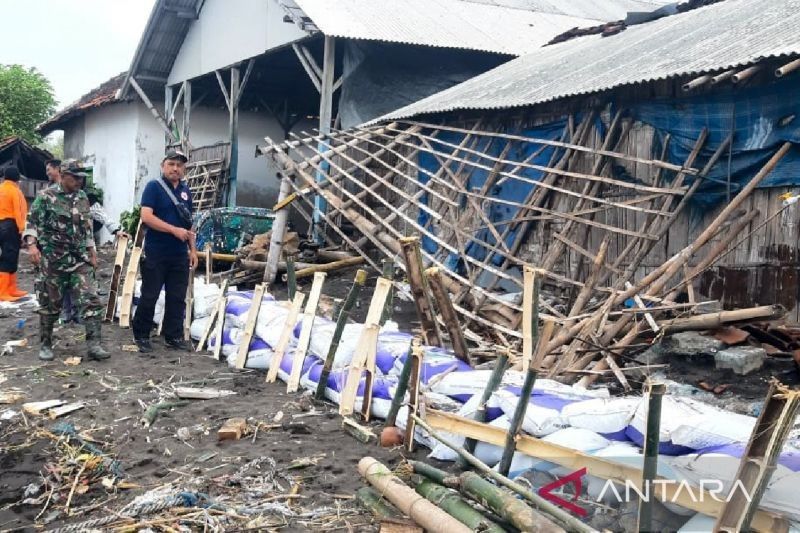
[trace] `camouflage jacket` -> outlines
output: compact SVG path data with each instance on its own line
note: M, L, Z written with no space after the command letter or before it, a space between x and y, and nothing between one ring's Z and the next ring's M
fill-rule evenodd
M29 226L24 237L31 236L37 239L42 256L42 269L51 271L72 272L82 264L89 263L88 249L94 247L91 212L88 198L82 190L67 194L59 184L42 190L33 202L30 212Z

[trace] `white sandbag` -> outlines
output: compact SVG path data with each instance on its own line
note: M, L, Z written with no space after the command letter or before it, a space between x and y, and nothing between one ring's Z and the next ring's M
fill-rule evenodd
M282 334L289 313L289 309L284 302L264 302L260 308L255 330L255 334L266 342L271 347L276 347ZM302 321L302 314L299 314L296 322L291 326L293 328ZM290 339L295 340L293 336L290 335Z
M572 427L590 430L603 435L622 438L626 428L630 423L638 406L644 400L639 397L627 397L607 399L599 398L581 401L567 405L561 409L561 417Z
M215 283L206 284L204 277L199 276L194 278L193 291L193 311L195 319L210 316L214 310L221 291L219 286Z
M541 440L583 452L591 452L600 450L608 447L612 443L607 439L592 430L570 427L556 431L542 438Z
M545 436L558 430L567 427L566 423L561 417L559 410L545 407L529 402L522 425L522 429L529 434L539 437ZM498 402L500 407L507 417L512 417L515 411L519 400L518 396L509 390L505 389L496 391L494 395Z
M701 513L697 513L679 529L677 533L712 533L716 522L716 518Z
M474 455L488 466L493 467L502 459L503 447L483 442L477 442L473 456ZM428 457L442 461L455 461L459 455L455 451L438 441L433 441L435 442L431 452ZM462 447L467 439L463 436L446 432L439 432L441 436L449 442ZM507 416L502 416L489 423L488 425L506 430L510 427L510 421Z
M208 322L210 319L207 315L206 317L198 318L192 321L190 328L190 334L191 338L195 341L199 341L207 326Z
M716 416L718 411L710 406L689 398L670 396L665 396L662 401L661 419L659 441L659 453L670 455L681 455L693 450L687 446L675 444L672 440L672 432L680 426L686 424L701 424L710 416ZM637 408L626 431L627 436L639 446L643 445L646 432L646 421L648 405L648 401L642 401ZM713 436L709 435L709 440L713 440Z
M396 386L396 382L378 376L373 383L372 399L370 410L372 416L383 419L387 418L391 406L392 396L391 387ZM335 370L330 373L325 387L325 397L338 405L341 399L341 392L345 385L349 372L345 370ZM317 360L301 378L300 385L307 390L316 391L323 366L321 360ZM360 412L363 405L363 397L366 379L362 376L357 389L354 410Z
M749 440L756 422L756 418L723 410L712 406L705 406L709 410L689 419L680 420L670 433L670 438L673 443L680 446L684 446L697 450L713 446L719 446L734 443L744 443Z

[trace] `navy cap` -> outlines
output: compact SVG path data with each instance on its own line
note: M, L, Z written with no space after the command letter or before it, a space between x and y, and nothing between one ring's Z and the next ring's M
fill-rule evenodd
M188 157L184 153L179 150L169 150L166 154L162 161L177 159L181 160L185 163L188 162Z

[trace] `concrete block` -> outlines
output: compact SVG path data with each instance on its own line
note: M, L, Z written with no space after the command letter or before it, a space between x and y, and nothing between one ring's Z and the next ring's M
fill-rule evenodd
M687 357L701 355L713 355L727 346L724 343L712 337L702 335L696 331L685 332L677 333L664 339L661 344L661 350L673 356L682 356Z
M766 351L760 347L741 346L739 347L734 347L719 351L715 355L716 369L731 369L737 374L742 375L746 375L763 367L766 356Z

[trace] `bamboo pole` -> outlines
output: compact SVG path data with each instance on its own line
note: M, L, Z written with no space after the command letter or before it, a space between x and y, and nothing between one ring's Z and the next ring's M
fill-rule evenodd
M289 253L286 257L287 293L289 300L293 299L296 293L297 287L294 255Z
M296 271L295 275L296 279L312 276L316 273L325 273L353 266L362 264L365 262L365 258L359 256L330 262L313 265L307 267Z
M407 391L413 365L412 351L416 345L418 349L420 344L418 339L415 338L410 345L400 374L398 378L397 385L384 426L386 428L395 426L397 417Z
M442 280L441 274L438 267L431 267L425 271L424 276L427 280L432 294L441 315L451 343L454 353L458 359L474 367L474 362L470 356L468 347L464 338L459 320Z
M662 399L667 387L662 383L647 382L648 408L646 422L646 429L642 475L642 487L646 494L652 494L656 493L651 488L657 476L657 470L659 449L661 412ZM640 499L638 513L638 531L652 531L652 499Z
M529 368L526 373L519 399L512 417L501 459L498 468L499 473L504 476L508 476L511 464L516 448L516 440L518 435L521 430L528 406L531 400L531 395L537 376L537 372L534 368Z
M360 460L358 465L359 473L375 488L403 512L428 531L435 533L470 533L472 530L423 497L406 485L387 468L374 458L370 457L365 457Z
M339 347L344 328L348 321L351 311L355 304L366 281L367 275L366 271L359 269L356 273L354 281L345 299L338 316L334 332L324 362L315 394L315 399L319 401L323 400L328 378L330 374L336 352Z
M400 245L403 251L407 274L418 317L420 321L423 339L426 344L432 346L441 346L442 342L437 323L434 317L433 308L428 289L427 279L423 270L422 259L420 251L420 242L418 237L406 237L400 239Z
M432 437L454 451L477 470L499 484L513 491L532 503L537 510L548 515L570 531L576 532L593 533L595 530L543 498L517 483L496 472L470 453L443 437L424 420L414 415L416 423L421 427ZM541 513L534 520L543 526L552 524L551 520ZM522 529L526 531L538 531L537 526L532 524L533 529ZM480 478L470 471L463 474L471 475ZM559 531L558 526L553 525L555 531ZM514 505L509 499L506 504ZM511 498L515 501L520 502L515 498Z
M487 410L486 404L499 386L508 364L509 357L507 352L498 354L495 362L495 366L484 388L474 415L474 420L481 423L486 422ZM477 443L476 439L467 438L464 444L464 448L468 453L473 454Z
M379 326L383 326L387 321L391 319L394 307L394 290L391 290L387 296L385 306L379 322ZM394 287L394 264L393 260L389 258L382 259L382 277L391 281Z
M423 351L420 345L412 345L411 356L412 364L411 362L410 376L408 381L409 397L408 415L406 426L405 439L406 451L410 453L414 451L415 447L416 416L419 410L420 402L420 389L421 371L423 356Z
M271 238L268 252L267 263L264 273L263 281L268 288L274 283L278 270L278 264L281 255L284 235L287 227L289 210L283 209L276 214L271 231ZM282 177L278 200L279 202L287 198L291 194L292 186L289 177Z
M504 533L505 529L489 519L479 512L452 490L421 477L417 476L414 482L416 492L439 507L473 531L477 531L489 533Z

